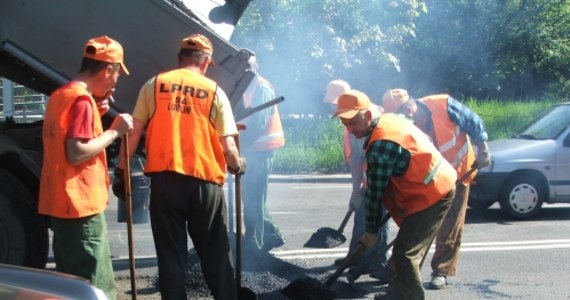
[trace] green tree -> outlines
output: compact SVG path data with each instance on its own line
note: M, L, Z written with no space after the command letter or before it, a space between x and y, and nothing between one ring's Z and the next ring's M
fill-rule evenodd
M400 51L395 51L402 61L402 73L408 86L419 94L438 92L450 92L457 95L481 98L498 97L498 98L533 99L549 95L563 96L568 94L570 61L570 0L473 0L439 1L426 1L429 13L421 15L417 21L416 38L407 40Z
M261 73L275 85L277 94L285 96L286 100L280 107L283 113L321 114L324 109L322 102L326 83L332 79L341 78L351 83L352 87L365 91L373 98L377 99L391 84L391 77L385 77L386 70L400 70L399 58L393 53L406 39L415 35L415 26L414 21L425 9L424 2L412 0L298 0L264 0L252 2L237 26L232 41L241 46L249 48L257 54Z

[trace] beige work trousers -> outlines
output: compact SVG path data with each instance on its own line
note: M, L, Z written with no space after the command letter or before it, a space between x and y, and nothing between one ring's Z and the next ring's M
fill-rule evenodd
M449 210L436 236L435 251L431 261L432 272L432 276L452 276L456 275L460 249L462 233L464 228L465 218L469 192L469 185L458 184L455 197Z

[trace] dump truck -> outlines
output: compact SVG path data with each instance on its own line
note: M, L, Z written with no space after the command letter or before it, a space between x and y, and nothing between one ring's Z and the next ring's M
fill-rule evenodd
M118 112L132 112L140 87L156 73L177 67L176 55L182 38L194 33L204 34L213 42L216 65L210 68L206 75L214 80L226 91L233 106L237 103L255 75L248 62L253 52L247 49L241 49L229 42L228 28L233 28L251 0L171 0L109 0L87 1L65 0L52 1L34 0L1 0L0 5L0 76L47 95L76 75L78 71L83 47L86 41L95 36L107 35L119 41L123 46L125 53L125 62L130 72L130 76L122 76L117 84L111 111L104 118L103 122L107 127ZM31 123L4 122L0 127L0 263L44 268L47 262L49 245L49 219L37 213L38 190L43 157L42 137L42 120ZM107 149L110 160L118 154L118 144L114 144Z

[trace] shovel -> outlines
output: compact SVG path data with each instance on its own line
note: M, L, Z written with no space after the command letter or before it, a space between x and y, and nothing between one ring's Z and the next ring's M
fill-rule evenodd
M325 227L319 228L316 232L312 234L308 241L304 245L304 247L313 248L333 248L344 243L346 241L346 237L343 235L343 231L349 219L354 211L350 208L347 212L338 229L334 229L329 227Z
M235 277L238 294L238 299L243 300L253 299L257 299L256 294L251 290L245 287L242 287L241 281L242 269L242 231L243 233L242 224L242 213L241 180L241 175L238 171L235 175L235 202L236 224L236 252L235 273ZM240 152L240 147L239 134L235 138L236 147ZM239 130L243 130L246 128L245 125L237 124Z
M292 282L283 289L281 293L290 298L295 299L334 299L336 295L329 289L332 285L340 276L344 271L364 250L364 246L360 243L358 243L357 247L349 253L347 257L333 274L328 277L324 284L317 279L309 277L298 279ZM385 225L390 219L390 214L386 214L380 222L380 227Z
M127 222L128 243L131 286L131 295L133 300L137 299L136 279L135 274L134 248L133 243L133 232L132 203L131 173L129 154L129 148L128 133L124 135L123 140L124 157L125 165L124 175L125 187L125 202Z
M352 283L358 279L367 270L369 265L377 261L380 257L382 255L392 247L395 241L396 240L392 240L391 242L382 249L376 252L373 256L366 260L361 261L358 265L350 269L347 276L348 282ZM468 172L467 172L456 181L456 187L469 177L478 169L476 164L473 165Z

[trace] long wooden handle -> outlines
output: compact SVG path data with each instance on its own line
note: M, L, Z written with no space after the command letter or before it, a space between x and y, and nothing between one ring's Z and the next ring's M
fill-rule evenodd
M352 251L349 254L346 259L344 259L342 263L336 271L329 277L325 283L325 286L328 288L336 281L353 260L359 256L363 251L364 249L364 245L360 243L358 243L357 247Z
M136 279L135 274L134 248L133 243L133 229L132 206L132 194L131 175L131 171L129 153L130 153L129 148L128 133L123 136L124 161L125 163L124 177L125 185L125 201L127 221L128 241L130 270L131 288L131 295L133 300L137 299Z
M235 271L236 275L236 285L238 289L238 294L241 289L242 248L242 213L241 180L241 176L238 171L235 175L235 202L236 224L236 261L235 265L236 267ZM235 136L235 142L239 153L240 150L240 143L239 134ZM241 128L239 125L238 128Z

